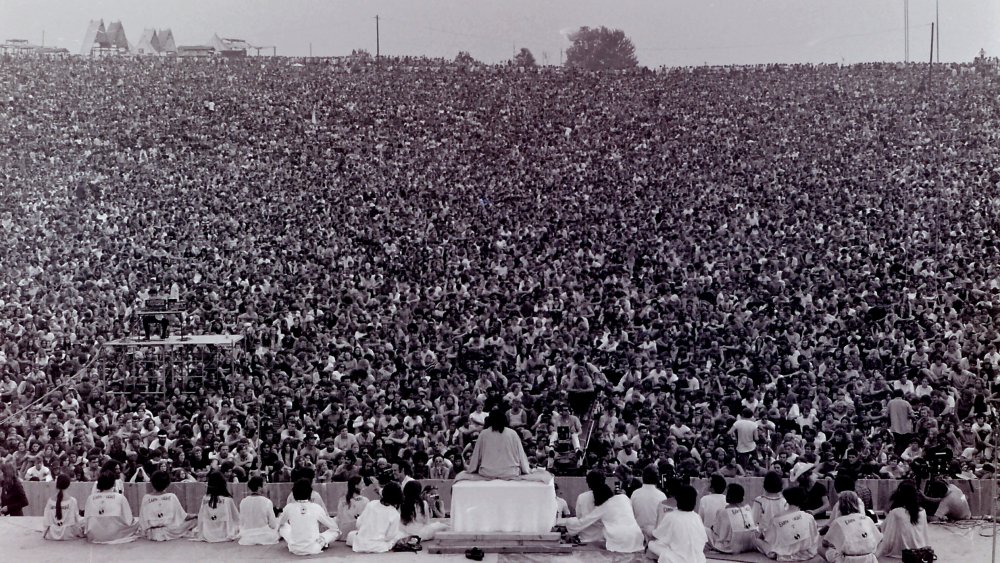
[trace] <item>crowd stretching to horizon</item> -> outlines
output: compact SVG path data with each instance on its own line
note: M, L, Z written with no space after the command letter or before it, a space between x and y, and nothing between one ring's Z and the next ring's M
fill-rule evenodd
M415 478L449 478L461 471L490 410L504 410L534 464L559 473L598 469L628 483L651 463L680 476L788 474L796 464L812 464L823 477L991 476L994 438L991 386L1000 374L998 239L1000 137L996 74L946 64L934 72L902 65L800 66L593 73L387 61L379 71L256 59L222 62L6 59L0 61L0 228L5 241L0 278L0 453L8 480L97 479L108 460L118 461L123 481L144 481L163 470L175 481L204 480L216 469L227 481L292 481L295 469L312 469L318 482L370 478L403 466ZM185 311L184 332L242 334L238 355L204 367L205 384L189 385L161 366L124 374L125 364L95 362L108 341L139 334L134 315L148 296L175 295ZM146 381L147 394L121 393L106 382L123 379Z

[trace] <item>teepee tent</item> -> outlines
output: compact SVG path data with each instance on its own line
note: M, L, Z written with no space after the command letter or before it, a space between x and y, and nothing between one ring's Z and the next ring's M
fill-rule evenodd
M165 54L175 54L177 50L173 35L171 29L168 28L159 30L156 34L157 39L160 47L160 51Z
M161 46L158 38L157 33L154 29L145 29L142 34L139 40L134 47L133 52L134 54L143 55L158 55L161 51Z
M106 32L103 20L92 20L90 22L82 45L81 54L86 55L91 55L94 49L108 49L112 46Z
M130 50L123 26L119 20L111 23L106 30L106 34L112 48L122 53L128 53Z

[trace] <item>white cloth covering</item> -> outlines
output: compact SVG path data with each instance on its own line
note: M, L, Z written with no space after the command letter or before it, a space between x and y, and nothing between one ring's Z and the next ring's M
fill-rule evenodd
M660 515L660 505L666 498L666 494L654 485L650 484L644 484L643 486L632 493L630 500L636 520L647 539L651 537L653 529L655 529L657 521Z
M548 533L555 524L557 507L554 483L551 479L547 482L495 480L485 481L457 481L452 488L451 512L453 529L458 532Z
M336 523L319 504L309 501L297 501L285 506L278 524L280 535L286 542L291 553L297 555L312 555L317 554L324 550L328 545L336 540L339 534L339 530ZM320 533L320 524L324 525L328 530Z
M388 552L405 534L401 528L399 511L395 507L383 505L380 501L371 501L367 505L357 520L357 529L347 535L347 544L352 547L354 552L363 553L381 553Z
M578 534L599 520L603 525L603 538L606 544L606 550L613 552L628 553L641 552L644 547L644 536L635 518L630 500L624 494L619 494L612 497L583 516L566 519L563 522L570 534Z
M145 494L141 502L139 514L139 531L141 536L152 541L166 541L178 539L188 536L197 522L187 518L187 513L174 493Z
M127 543L137 539L138 523L137 519L133 517L131 507L124 495L111 491L94 493L89 497L85 506L85 529L88 540L93 543L110 544Z
M62 507L62 519L56 519L56 501L55 497L49 499L43 512L43 539L50 540L68 540L77 539L84 536L83 521L79 513L77 500L70 495L65 493L61 503Z
M240 518L235 502L231 497L219 497L214 508L210 507L210 497L206 495L203 499L198 515L197 524L194 531L194 539L211 543L233 541L239 537Z
M724 553L737 554L751 551L754 545L753 540L760 534L757 525L753 519L752 508L747 505L740 506L726 507L719 510L708 533L709 542L713 549Z
M879 563L875 553L882 536L875 523L865 513L857 513L839 517L831 522L824 540L832 545L825 553L825 559L831 563Z
M690 511L672 510L663 514L653 533L654 540L648 544L648 554L656 557L658 563L706 563L704 548L707 541L707 536L703 522L696 512Z
M273 545L279 541L279 534L277 528L278 519L275 515L272 500L262 495L251 495L246 497L241 501L239 509L240 516L239 539L239 544L244 546L253 545Z

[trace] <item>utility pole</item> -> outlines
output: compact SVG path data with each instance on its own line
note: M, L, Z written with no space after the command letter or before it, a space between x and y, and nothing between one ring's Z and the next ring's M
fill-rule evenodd
M43 28L42 32L42 36L41 45L43 48L45 45L45 31Z
M309 46L309 55L310 59L311 59L313 55L312 48L312 44L310 41Z
M380 40L379 19L379 15L375 15L376 27L376 59L377 65L380 60Z
M940 38L939 33L940 29L939 16L939 0L935 0L935 15L936 31L936 40L937 48L936 52L937 56L937 63L941 64L940 63Z
M931 25L931 40L930 55L929 64L933 66L934 59L935 35L935 25L933 22Z
M904 62L909 62L909 0L904 0L904 39L905 43L904 50Z

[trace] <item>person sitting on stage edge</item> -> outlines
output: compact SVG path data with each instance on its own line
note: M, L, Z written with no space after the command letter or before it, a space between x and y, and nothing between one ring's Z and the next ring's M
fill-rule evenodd
M822 555L829 563L878 563L875 552L883 536L877 526L863 511L863 505L855 491L840 492L837 503L839 516L831 521L828 532L822 542L823 551Z
M61 473L56 479L56 487L58 491L55 497L49 500L46 505L43 516L43 539L50 540L68 540L77 539L84 536L83 522L80 516L76 499L72 496L64 495L71 483L70 476Z
M260 475L255 475L249 479L247 486L251 494L242 499L239 507L240 519L239 544L244 546L255 545L272 545L278 543L279 539L277 528L277 520L272 501L261 493L264 482Z
M194 537L198 540L212 543L232 541L238 538L240 522L238 510L226 483L224 476L219 471L212 471L208 476L206 493L203 498L197 520L197 526L194 531Z
M487 417L485 429L479 435L466 471L460 472L455 481L468 480L490 480L494 479L539 481L548 483L552 481L552 475L540 468L532 470L517 432L507 427L507 417L498 410L492 410Z
M704 563L706 559L704 548L708 538L703 522L695 511L697 500L697 491L691 485L681 485L675 489L674 495L678 509L664 513L653 532L654 539L648 544L647 557L655 559L660 563Z
M788 505L785 512L774 517L772 525L762 532L763 536L755 541L755 547L770 558L780 561L806 561L816 556L818 552L820 535L814 517L810 513L803 510L802 506L806 500L806 494L801 487L794 486L784 490L783 495Z
M159 470L154 472L150 479L150 483L155 492L145 495L141 502L139 517L139 531L141 536L152 541L166 541L178 539L188 536L197 523L196 515L188 515L176 495L164 491L170 486L171 482L168 472Z
M120 493L114 491L116 475L109 471L102 471L96 483L97 492L93 493L88 499L85 506L85 527L87 539L92 543L109 544L114 544L131 542L137 539L138 523L125 496Z
M313 490L311 481L307 478L301 478L294 483L292 492L294 499L293 503L285 506L278 523L279 533L286 542L291 553L297 555L312 555L320 553L336 540L340 533L336 523L319 504L311 501ZM320 523L328 529L324 533L319 531Z
M631 553L643 551L645 538L635 517L630 499L623 493L616 494L607 484L602 472L594 470L587 475L587 482L593 495L594 509L584 514L580 512L578 516L557 521L567 528L569 535L577 535L589 529L595 524L600 523L600 528L603 532L602 536L593 539L598 540L604 539L607 550L612 552Z
M379 502L369 502L357 520L357 529L347 534L346 543L357 553L384 553L390 551L398 541L406 537L400 526L401 518L399 508L402 502L402 491L398 483L390 481L383 488L381 492L381 498Z

